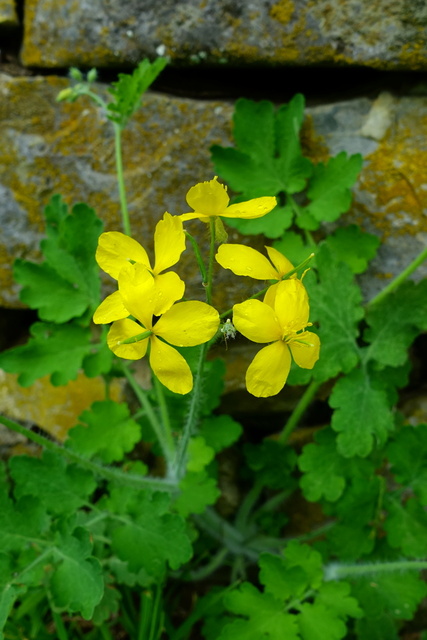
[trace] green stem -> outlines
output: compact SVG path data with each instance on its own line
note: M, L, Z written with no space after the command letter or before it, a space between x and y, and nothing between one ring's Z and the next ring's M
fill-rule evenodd
M366 308L369 308L380 302L391 293L397 289L427 258L427 246L400 274L372 299L367 303Z
M302 416L313 399L321 383L313 380L307 388L287 421L278 439L279 443L284 444L286 443L290 435L297 425Z
M142 407L144 408L146 415L161 448L167 464L168 472L170 469L172 458L171 451L167 437L159 420L155 413L146 393L138 384L133 375L130 371L127 365L122 365L122 369L129 383Z
M324 581L337 580L348 577L362 577L368 575L394 572L411 571L421 571L427 569L427 560L398 560L400 561L381 562L364 565L341 565L337 563L333 563L324 567Z
M188 576L188 581L197 581L204 580L217 570L219 567L223 565L226 559L230 552L226 547L223 547L214 555L208 563L201 567L190 572Z
M207 280L205 284L206 288L206 300L208 304L212 304L212 297L213 275L215 252L215 239L216 235L215 224L215 218L211 216L209 220L210 228L210 245L209 260L208 269Z
M207 342L200 346L199 358L194 378L194 384L191 396L189 409L177 450L175 462L175 474L178 479L184 476L187 459L187 449L189 441L196 429L196 425L199 417L203 384L203 371L205 362L205 358L207 350Z
M131 236L131 230L126 194L124 179L122 152L122 138L121 136L122 130L119 124L115 122L113 122L115 137L115 147L116 169L119 193L123 228L125 234Z
M201 254L200 249L194 237L189 233L185 230L185 235L190 241L192 245L202 278L202 283L206 283L208 279L206 270Z
M153 377L156 394L164 429L163 428L165 440L169 449L169 455L171 459L175 457L175 443L172 434L172 430L169 413L164 393L164 389L158 378L154 375Z
M146 331L126 339L117 343L118 344L132 344L143 340L151 336L154 333L150 330L146 330Z
M242 502L240 506L236 515L235 521L235 525L238 530L244 533L248 520L250 514L253 508L260 496L264 486L260 482L256 482L249 491Z
M110 467L106 467L88 460L69 449L59 445L48 439L7 418L0 416L0 423L12 430L24 436L39 445L75 463L84 468L89 470L97 476L135 488L142 490L146 488L159 491L173 492L177 489L176 484L169 480L161 478L152 478L134 474L126 473L116 468Z

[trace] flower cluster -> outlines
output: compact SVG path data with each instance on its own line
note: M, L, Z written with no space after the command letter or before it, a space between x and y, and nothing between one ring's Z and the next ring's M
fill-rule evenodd
M146 251L137 241L119 232L107 232L100 236L96 257L100 267L118 281L118 289L104 300L94 314L94 323L111 324L107 340L109 348L119 357L133 360L148 356L152 372L164 385L175 393L186 394L193 388L192 373L185 359L175 347L187 347L205 344L217 334L220 322L218 311L208 303L197 301L179 302L185 293L185 282L170 268L177 264L185 247L185 235L183 222L197 218L205 222L217 221L221 218L255 218L263 216L274 208L277 199L270 197L263 197L230 206L226 188L215 179L197 185L189 190L186 199L193 211L176 217L166 213L156 227L154 239L154 267ZM305 288L289 260L274 248L266 247L269 259L250 247L234 244L221 244L215 257L220 265L238 275L250 276L256 279L273 281L265 293L263 300L251 299L234 306L232 332L236 329L251 341L267 345L258 352L245 374L248 391L259 398L278 394L286 382L292 359L301 367L312 368L319 356L319 340L316 334L305 329L310 326L308 297Z

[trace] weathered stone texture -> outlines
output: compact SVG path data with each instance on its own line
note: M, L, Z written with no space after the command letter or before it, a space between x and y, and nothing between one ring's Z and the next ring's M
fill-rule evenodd
M12 419L25 421L30 424L36 424L58 440L64 440L69 429L77 424L79 415L90 407L93 402L105 400L105 382L101 377L89 379L80 372L76 379L63 386L55 387L50 384L49 377L39 379L30 387L24 388L19 386L16 375L6 373L0 369L0 413ZM124 400L123 384L115 379L110 388L110 395L111 399L119 402ZM0 446L9 443L4 441L2 432L0 430Z
M14 26L12 27L18 26L18 19L16 11L15 4L14 0L0 0L0 28Z
M427 69L427 9L425 3L408 0L373 0L367 3L356 0L266 0L262 2L251 0L166 0L128 0L122 3L111 0L101 0L95 3L90 0L25 0L25 35L22 57L24 65L44 67L133 65L145 56L167 55L179 63L318 65L365 65L377 68Z
M95 208L109 229L121 229L115 173L112 128L101 110L88 102L55 103L55 95L66 86L67 81L53 78L11 78L4 75L0 81L0 120L3 124L0 133L0 221L2 232L0 239L0 304L13 307L19 305L16 286L12 280L11 265L15 257L39 259L38 246L43 229L42 208L54 193L61 193L69 204L84 200ZM364 285L366 295L371 295L383 287L384 281L404 268L426 244L427 173L427 98L397 98L383 93L374 101L364 98L309 109L303 132L303 143L307 154L317 162L343 150L349 153L363 153L365 165L355 190L354 202L348 219L384 238L384 243ZM144 106L136 115L124 136L125 175L134 237L151 249L154 226L165 210L177 215L189 209L184 200L188 188L198 182L211 179L213 174L209 151L211 144L231 145L232 104L223 102L185 100L148 93ZM188 296L204 297L199 276L195 270L192 252L187 250L180 265L180 274L186 279ZM236 299L236 278L222 270L217 305L226 310ZM251 295L249 279L239 278L240 296ZM202 238L204 232L197 220L189 227ZM247 242L261 248L263 239L248 238ZM236 233L231 230L230 241L239 241Z

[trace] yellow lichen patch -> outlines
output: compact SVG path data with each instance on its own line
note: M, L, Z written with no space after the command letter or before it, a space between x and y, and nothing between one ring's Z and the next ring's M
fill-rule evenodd
M287 24L291 19L295 9L294 4L291 0L280 0L270 8L270 16L274 19L278 21L283 24Z
M301 144L304 155L310 159L313 163L326 162L330 157L330 152L322 136L316 132L313 123L313 119L310 114L307 114L304 120L301 130Z
M419 138L427 139L427 121L422 122L418 121L414 125L413 129L401 128L397 134L385 138L376 150L366 158L367 163L360 177L360 188L374 196L376 208L371 206L368 214L372 223L382 232L384 237L398 233L416 234L426 230L427 190L427 149L417 149L417 142L414 135L415 129Z
M405 43L402 47L399 57L399 60L403 68L409 68L412 70L425 70L427 66L427 45L425 35L425 29L423 29L423 33L422 40L409 43Z
M27 421L36 425L44 430L60 441L64 440L69 429L77 424L79 415L95 401L105 400L105 381L100 377L88 379L83 374L79 374L76 380L69 382L66 386L55 387L50 384L48 376L38 380L30 387L25 388L19 387L16 374L8 374L0 369L0 412L12 419ZM110 398L115 401L123 401L123 387L116 379L110 386Z
M5 26L18 26L18 20L13 0L0 0L0 25Z

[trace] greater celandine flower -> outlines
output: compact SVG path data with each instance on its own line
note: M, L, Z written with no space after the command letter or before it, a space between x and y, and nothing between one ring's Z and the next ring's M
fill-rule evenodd
M198 218L205 222L209 222L210 218L230 218L253 219L261 217L267 214L276 206L277 202L276 197L260 197L236 204L229 205L230 198L227 194L227 188L218 182L217 177L215 177L210 181L200 183L191 188L186 195L186 201L193 211L179 216L180 219L184 221Z
M123 267L130 263L136 263L141 265L151 274L156 290L156 296L154 310L155 315L161 315L176 301L182 298L185 290L185 282L174 272L162 273L178 262L182 253L185 249L185 234L181 220L177 216L173 216L166 212L161 220L156 226L154 237L154 250L155 258L153 268L146 251L136 240L120 232L107 232L100 235L96 255L96 259L100 267L107 273L117 280ZM114 309L116 317L112 317L113 320L123 317L123 304L119 292L115 292L104 300L103 304L114 316Z
M157 292L152 274L142 265L129 263L120 270L118 281L123 310L121 318L115 317L117 313L112 314L110 308L100 306L94 317L94 321L101 324L111 322L111 317L115 319L108 334L107 343L110 349L119 357L133 360L143 358L148 351L150 365L154 373L163 385L175 393L187 394L193 388L193 377L189 366L184 357L172 346L187 347L203 344L214 336L219 326L219 315L216 309L205 303L197 301L181 302L174 304L158 319L154 311L157 298Z
M246 373L246 385L249 392L257 397L268 397L277 394L285 385L293 358L297 365L303 368L311 369L319 357L320 341L317 335L304 329L312 324L308 322L309 314L309 305L307 292L300 280L293 278L276 283L274 294L267 292L263 302L254 298L233 306L233 323L237 330L250 340L257 343L270 343L256 354Z

